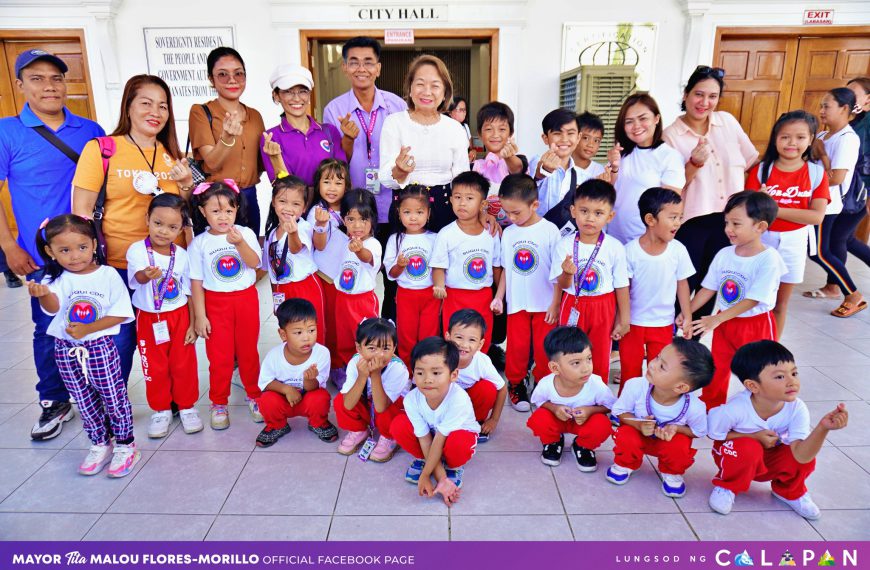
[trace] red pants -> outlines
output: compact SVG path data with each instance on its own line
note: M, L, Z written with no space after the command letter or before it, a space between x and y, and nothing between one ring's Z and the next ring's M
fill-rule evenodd
M712 346L711 350L715 368L715 372L711 383L702 389L701 400L705 402L708 411L726 402L729 382L731 374L731 360L738 349L746 344L759 340L776 340L776 327L772 312L768 312L755 316L742 318L738 317L727 321L719 325L713 333Z
M611 336L615 322L616 308L615 293L611 292L606 294L593 296L581 296L577 307L580 314L577 326L587 334L592 346L593 373L601 377L605 384L609 381L610 355L612 344ZM568 321L571 310L575 305L575 296L564 292L562 300L559 317L559 325L566 325Z
M498 390L493 383L482 378L469 388L465 390L471 400L474 409L475 419L479 422L486 420L490 415L494 406L498 392Z
M664 474L683 475L694 462L694 457L697 451L692 446L692 438L683 434L677 434L669 441L643 436L640 431L630 425L622 425L616 431L613 437L615 443L614 452L614 464L633 470L640 468L645 454L657 457L659 471Z
M784 444L765 450L759 441L746 437L742 437L723 442L715 441L712 452L718 471L712 481L713 485L727 489L737 494L748 490L752 481L765 482L769 481L774 492L788 500L794 500L804 495L807 491L805 481L815 468L815 459L805 464L796 461L789 446Z
M257 343L259 334L259 302L256 288L252 286L244 290L233 292L223 292L205 291L205 302L206 314L211 326L211 332L205 344L209 365L210 386L209 397L212 403L218 405L227 405L230 393L230 385L233 372L233 359L236 358L241 379L248 397L255 398L261 396L258 381L260 365Z
M365 397L361 397L355 406L349 410L344 407L344 398L345 394L339 393L336 397L333 405L338 426L342 429L355 432L367 430L370 424L370 412L368 402ZM403 410L403 398L400 397L382 413L375 412L375 425L382 436L388 439L392 439L390 428L392 422Z
M158 321L158 314L137 310L136 326L137 330L138 346L145 382L148 404L154 411L165 411L170 409L170 405L173 401L182 409L192 408L199 396L197 361L195 344L184 344L184 338L190 326L189 307L185 305L172 311L160 314L160 320L168 323L170 341L157 345L154 339L153 324Z
M446 438L442 454L448 468L454 469L465 465L474 454L477 443L477 434L471 431L463 430L458 430L450 433ZM393 437L400 447L417 459L425 459L418 437L414 433L413 427L406 413L402 412L392 421L391 430Z
M337 323L336 324L335 302L337 291L332 283L325 281L318 273L316 278L320 281L324 302L324 320L323 327L325 330L325 346L330 350L331 368L341 368L342 365L338 357L336 337Z
M664 347L672 342L674 335L674 329L673 325L658 327L646 327L632 324L629 331L619 342L619 350L621 369L621 377L623 381L619 386L619 394L627 380L642 376L643 371L643 361L645 356L648 363L658 356Z
M317 317L316 320L318 325L317 332L317 342L325 345L325 338L327 326L324 316L324 294L321 280L313 274L302 281L282 284L273 284L272 287L273 292L284 294L285 300L293 298L299 298L307 300L314 306Z
M533 350L534 360L533 374L536 382L549 374L548 358L544 350L543 341L548 332L554 328L556 324L546 324L545 319L546 313L536 313L524 311L521 311L507 315L507 342L505 374L510 384L518 384L524 379L528 371L529 356Z
M576 437L575 441L578 446L590 449L596 449L611 435L612 431L611 423L606 414L600 413L593 414L584 424L579 425L573 420L564 421L560 420L550 411L544 408L538 408L529 418L527 425L540 440L545 445L557 442L564 433L573 433Z
M449 318L457 311L464 308L474 309L480 313L486 324L486 330L484 336L484 344L481 350L486 354L491 343L493 324L493 314L490 307L493 297L492 290L489 286L479 290L456 289L447 287L447 296L443 302L442 312L443 332L449 332Z
M312 391L305 392L301 401L294 405L290 405L283 394L269 390L264 391L258 400L259 409L265 421L266 426L272 429L278 429L286 426L288 418L303 416L307 418L310 426L315 427L323 427L327 425L330 402L330 393L325 389L319 388Z
M399 357L410 367L410 353L414 346L421 340L430 336L438 336L439 330L439 313L441 306L441 301L433 297L433 288L429 287L425 289L415 290L398 287L396 297L397 314L398 350Z
M336 290L335 304L336 324L336 342L339 367L345 367L356 352L355 337L358 326L364 319L379 316L379 300L373 291L359 294L347 294Z

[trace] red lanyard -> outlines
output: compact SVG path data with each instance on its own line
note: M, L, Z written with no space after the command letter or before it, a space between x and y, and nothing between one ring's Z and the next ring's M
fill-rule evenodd
M371 165L372 151L372 135L373 135L377 119L378 109L373 109L370 116L370 121L367 127L364 116L360 110L356 108L355 112L364 131L366 136L367 157Z

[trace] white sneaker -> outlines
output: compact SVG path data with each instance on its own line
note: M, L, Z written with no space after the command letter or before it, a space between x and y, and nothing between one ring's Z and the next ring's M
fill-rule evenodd
M797 499L793 500L789 500L772 491L773 496L787 505L804 518L808 520L816 520L820 518L821 514L820 510L813 500L808 492Z
M633 471L632 469L631 469L614 464L606 471L605 478L610 482L617 485L623 485L627 483Z
M137 448L134 442L129 444L116 444L114 448L112 459L107 476L117 478L124 477L130 473L141 457L141 453Z
M736 497L734 493L727 489L716 486L715 485L709 499L709 505L714 511L724 515L730 514Z
M180 410L180 419L183 429L186 434L192 434L203 430L203 423L199 416L198 411L194 408L188 408L190 409Z
M88 454L84 460L80 465L79 469L79 473L83 475L90 476L98 474L111 460L113 449L112 443L102 445L92 445L89 450Z
M155 412L151 417L147 432L148 437L151 438L156 439L165 437L169 432L170 425L172 420L172 414L170 410Z
M246 398L252 418L255 423L263 423L264 419L262 415L259 410L258 404L256 400L250 398Z
M684 496L686 492L686 488L683 477L681 475L673 474L668 474L662 473L662 488L664 495L673 498L679 498Z

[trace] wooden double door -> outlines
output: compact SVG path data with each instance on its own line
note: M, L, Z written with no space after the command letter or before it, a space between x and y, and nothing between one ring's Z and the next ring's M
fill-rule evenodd
M759 152L764 152L773 125L781 114L790 110L803 109L817 116L821 100L829 89L845 86L847 81L855 77L870 75L870 35L857 33L848 36L850 30L831 30L827 37L810 37L811 30L804 28L802 32L774 32L766 36L762 32L733 29L721 31L714 55L714 65L724 69L726 86L717 108L735 115Z

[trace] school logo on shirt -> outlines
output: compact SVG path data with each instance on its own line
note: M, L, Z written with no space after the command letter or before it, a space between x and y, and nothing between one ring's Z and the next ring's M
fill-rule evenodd
M465 260L464 267L464 272L468 280L475 282L481 282L487 277L487 264L485 258L478 256L473 256Z
M727 305L732 305L744 299L744 289L740 282L731 278L725 278L721 283L719 291L722 298Z
M590 268L583 281L580 288L583 292L593 293L597 291L601 283L600 275L594 266Z
M338 282L341 290L348 292L352 291L354 289L357 273L355 269L351 267L345 267L340 274Z
M99 309L100 305L95 299L85 296L76 296L71 299L68 311L66 317L67 324L74 323L91 324L100 318Z
M519 273L525 275L533 273L536 269L538 265L538 256L536 251L528 245L524 244L516 248L513 258L514 269Z
M320 140L320 145L323 150L328 153L331 153L331 146L329 141L327 140Z
M408 260L408 264L405 269L409 279L416 281L423 280L427 278L429 274L429 269L428 260L424 251L420 248L411 248L404 252Z
M168 302L172 302L178 298L180 294L180 287L178 283L174 277L168 277L169 281L167 286L165 295L164 300ZM165 277L158 280L157 287L159 291L162 288L167 278Z
M237 280L242 276L242 260L235 254L231 253L217 258L216 259L213 266L213 271L216 277L221 281L230 282Z

